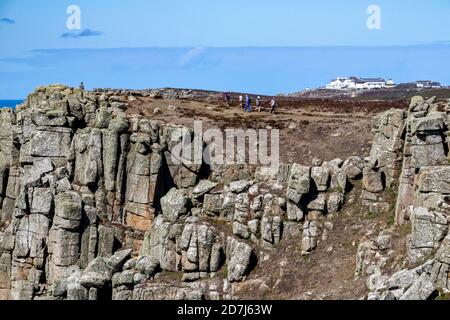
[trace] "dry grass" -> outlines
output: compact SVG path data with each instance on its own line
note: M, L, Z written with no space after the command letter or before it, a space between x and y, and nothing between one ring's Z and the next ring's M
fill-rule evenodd
M235 104L230 107L207 96L190 100L175 100L153 99L146 97L139 97L137 101L131 103L126 112L130 114L137 114L166 123L172 123L192 127L194 120L203 120L203 129L218 128L222 130L231 128L240 129L260 129L271 128L280 130L281 161L287 163L295 162L307 165L311 163L312 158L316 157L328 161L338 157L344 159L350 156L367 156L373 138L370 128L372 117L377 113L393 108L403 108L407 106L400 102L374 102L336 101L320 99L312 100L289 98L282 98L278 101L280 106L276 115L269 115L267 108L260 112L245 113ZM155 108L162 109L162 114L156 115L152 114ZM176 110L167 109L168 105L175 106Z

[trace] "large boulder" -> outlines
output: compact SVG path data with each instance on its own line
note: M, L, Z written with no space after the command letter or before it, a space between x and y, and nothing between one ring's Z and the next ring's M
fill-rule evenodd
M198 223L197 219L191 217L185 226L180 239L181 259L181 264L182 270L186 273L191 273L202 272L206 273L213 272L217 272L220 268L223 262L222 260L223 252L221 241L217 231L207 223Z
M74 230L79 228L81 224L82 214L82 203L81 196L77 192L70 191L58 194L55 198L55 211L54 224L64 229L70 230Z
M414 134L418 132L437 131L442 131L445 127L445 114L443 113L438 113L434 114L431 114L426 117L418 119L412 119L411 124L411 133Z
M301 244L301 251L302 255L308 255L310 254L316 249L318 241L319 231L319 223L316 221L306 221L303 227L303 236Z
M427 300L433 296L437 291L432 282L429 276L424 272L404 294L399 300L417 300L415 301Z
M412 226L412 230L409 243L409 259L411 263L421 262L431 254L433 250L437 249L442 241L445 237L448 231L448 221L446 215L438 212L433 212L425 208L419 208L414 209L411 219Z
M363 170L363 186L366 191L373 193L378 193L384 191L384 183L381 170L379 170L379 163L377 158L369 157L365 159L365 166Z
M431 193L450 194L450 166L439 166L437 167L425 167L421 169L419 177L419 191L426 193Z
M234 238L230 237L227 240L227 257L228 279L231 282L237 282L245 280L250 270L252 262L252 258L254 257L253 248L249 245Z
M164 217L170 221L174 222L180 217L188 215L190 208L190 197L185 189L178 189L172 188L161 200L161 206Z
M230 191L236 194L238 194L248 190L248 189L252 184L252 182L244 180L240 181L232 182L229 187Z
M159 261L158 261L152 257L144 256L139 258L136 262L135 266L136 270L148 277L151 277L158 271L159 267Z
M311 177L315 184L317 191L322 192L323 192L327 191L330 181L330 171L328 168L324 167L313 167L311 170Z
M159 263L162 270L174 272L180 271L180 261L181 257L177 245L180 241L184 226L182 223L174 223L167 220L162 216L158 216L154 222L151 230L146 233L141 250L141 256L147 256L152 258Z
M288 184L287 197L291 202L298 204L301 200L302 196L307 194L310 192L311 178L311 168L303 166L297 164L293 164L291 168L289 182Z
M116 272L120 271L127 260L131 258L132 249L126 249L124 250L118 251L111 257L107 260L107 265L115 272Z
M361 158L357 157L349 157L344 163L342 168L343 168L346 173L347 177L352 180L358 179L361 178L364 166L364 162Z
M217 186L217 183L207 180L201 180L193 190L192 194L194 198L198 198L204 195L209 192Z
M40 131L36 131L33 133L29 142L29 148L31 156L42 157L63 158L68 156L71 144L72 138L72 130L68 128L64 128L60 127L54 128L46 127Z
M100 289L104 287L107 283L111 281L113 274L114 270L110 267L105 259L101 257L98 257L89 263L87 267L83 272L80 279L80 283L83 287L90 288L92 287Z

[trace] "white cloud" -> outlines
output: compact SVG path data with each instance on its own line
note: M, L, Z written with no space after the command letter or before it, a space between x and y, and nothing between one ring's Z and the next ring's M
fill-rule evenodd
M189 63L193 61L197 58L201 56L206 50L204 47L196 47L191 49L182 56L178 61L179 65L184 66L188 65Z

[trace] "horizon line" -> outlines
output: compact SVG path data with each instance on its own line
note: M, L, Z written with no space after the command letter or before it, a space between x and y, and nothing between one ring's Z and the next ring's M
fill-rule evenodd
M87 89L86 91L94 91L99 89L124 90L140 91L155 90L182 90L203 91L208 92L219 93L226 92L223 90L211 89L207 89L187 87L178 87L174 86L172 87L149 87L143 88L121 87L93 87L89 90ZM9 99L1 98L0 96L0 101L26 101L29 94L33 93L37 88L44 86L58 85L62 85L66 86L70 88L76 88L76 86L71 86L67 84L59 83L53 83L51 84L46 84L37 86L29 92L25 98L15 99L7 98ZM323 86L307 88L302 90L284 93L286 95L294 94L307 91L322 90L324 89L329 90L335 90L333 89L328 89ZM253 93L244 91L228 91L228 92L237 94L237 93L267 96L272 97L278 96L281 93L275 94ZM396 83L396 86L404 84L414 84L420 81L425 81L423 80L415 80L415 81ZM442 87L439 89L449 89L449 87L441 83ZM424 80L427 81L434 81L432 80ZM0 108L4 108L1 105Z
M39 48L25 51L32 52L54 51L73 50L89 50L134 49L190 49L194 48L215 49L287 49L310 48L388 48L409 47L432 46L450 46L450 40L448 41L440 41L419 43L401 44L361 45L344 44L338 45L284 45L262 46L253 45L249 46L219 46L197 45L164 46L118 46L96 47L87 47L73 48L69 47L65 48L64 47L54 48Z

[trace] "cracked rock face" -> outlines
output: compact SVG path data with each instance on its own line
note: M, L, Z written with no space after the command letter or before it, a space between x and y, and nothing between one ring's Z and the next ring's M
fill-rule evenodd
M414 97L412 101L408 113L405 118L405 136L403 156L403 165L400 176L396 209L396 222L400 225L410 224L411 231L407 238L407 255L405 263L410 268L402 269L390 276L382 275L379 268L376 277L379 284L370 288L369 299L378 300L423 300L434 299L441 293L450 293L449 281L448 240L450 219L449 182L448 146L444 138L448 135L448 116L442 112L438 112L439 106L434 98L426 100L421 97Z
M180 163L179 144L193 137L193 131L186 127L161 123L126 113L128 103L135 102L140 92L125 94L107 90L85 92L59 85L37 88L17 110L0 109L0 299L134 300L153 299L237 299L237 288L259 284L257 279L247 280L286 241L297 239L296 248L303 256L312 255L335 229L327 217L339 217L341 209L347 205L349 190L362 185L353 201L364 213L381 214L393 208L386 191L398 188L397 223L411 223L408 245L408 260L413 264L425 264L418 268L400 270L391 276L381 273L393 250L393 232L380 233L375 239L365 239L358 247L356 273L360 277L369 276L370 299L425 299L433 297L437 289L449 289L448 275L450 268L448 229L449 222L448 149L443 138L448 130L447 118L435 110L434 101L414 98L409 111L391 110L375 118L375 138L370 158L353 157L325 162L317 161L310 167L298 164L282 164L277 168L254 168L250 166L212 166L204 171L204 165ZM164 90L148 93L155 97L176 99L189 96L193 93ZM193 155L207 146L191 144Z

